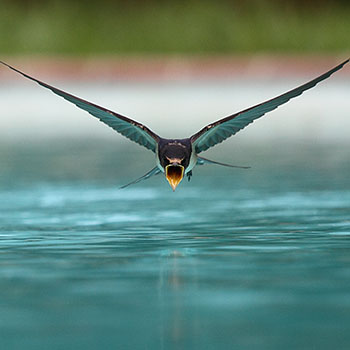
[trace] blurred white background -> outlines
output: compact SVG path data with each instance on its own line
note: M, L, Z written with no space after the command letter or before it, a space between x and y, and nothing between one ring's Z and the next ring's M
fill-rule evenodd
M313 78L312 77L271 80L260 79L255 82L251 79L174 81L110 82L87 81L74 84L70 81L46 81L49 83L78 96L127 116L145 124L162 137L175 138L187 137L211 122L276 96ZM233 137L243 142L254 143L274 142L279 140L305 142L348 143L350 139L350 85L340 71L315 87L261 118ZM115 138L123 142L128 141L92 116L40 86L23 78L23 82L0 82L1 117L0 122L0 138L7 142L23 140L33 141L68 138Z

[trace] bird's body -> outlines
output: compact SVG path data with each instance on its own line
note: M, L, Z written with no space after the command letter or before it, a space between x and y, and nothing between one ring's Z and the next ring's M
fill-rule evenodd
M193 168L197 165L209 163L232 167L247 168L247 167L234 166L214 161L198 156L198 154L222 142L236 133L257 119L293 98L300 95L305 91L313 87L320 82L328 78L335 72L341 69L349 60L349 59L334 68L309 82L272 99L221 119L204 127L198 132L188 138L182 139L166 139L162 138L144 125L124 116L70 94L45 83L28 75L1 61L0 62L4 65L29 79L34 81L82 109L86 111L124 136L155 153L156 161L156 166L147 173L138 179L122 187L125 187L149 178L160 173L164 173L166 178L174 191L185 175L190 180Z

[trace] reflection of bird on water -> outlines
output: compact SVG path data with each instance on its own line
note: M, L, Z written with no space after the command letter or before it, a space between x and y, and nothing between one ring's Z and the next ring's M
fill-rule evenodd
M208 149L223 141L238 132L256 119L273 110L295 97L301 95L304 91L313 87L322 80L326 79L345 65L349 59L334 68L309 82L272 99L221 119L208 125L190 137L185 139L166 139L162 138L156 134L147 127L133 120L58 89L34 78L0 61L4 65L26 77L34 81L94 116L124 136L154 152L156 155L156 166L143 176L123 187L130 185L149 178L163 172L174 191L185 175L191 180L193 166L209 163L233 167L238 167L209 160L198 156L199 153Z

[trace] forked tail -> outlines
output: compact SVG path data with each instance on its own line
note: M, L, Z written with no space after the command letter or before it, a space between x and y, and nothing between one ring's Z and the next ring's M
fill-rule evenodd
M214 164L229 167L236 168L247 169L252 168L249 166L241 166L228 164L215 161L207 159L208 158L198 157L197 160L197 165L212 164Z

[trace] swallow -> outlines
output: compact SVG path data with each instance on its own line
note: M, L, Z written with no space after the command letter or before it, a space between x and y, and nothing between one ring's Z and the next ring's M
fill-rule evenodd
M342 68L350 60L348 59L325 73L310 81L298 87L276 97L221 119L209 124L187 139L167 139L161 137L144 125L132 119L61 90L24 73L4 62L0 61L4 65L14 71L48 89L92 115L122 135L155 153L156 166L139 178L121 187L121 189L164 172L167 180L174 192L185 175L190 181L193 169L196 165L213 164L238 168L250 168L221 163L197 155L222 142L267 113L286 103L291 99L300 95L305 91L312 88L320 82L328 78L334 73Z

